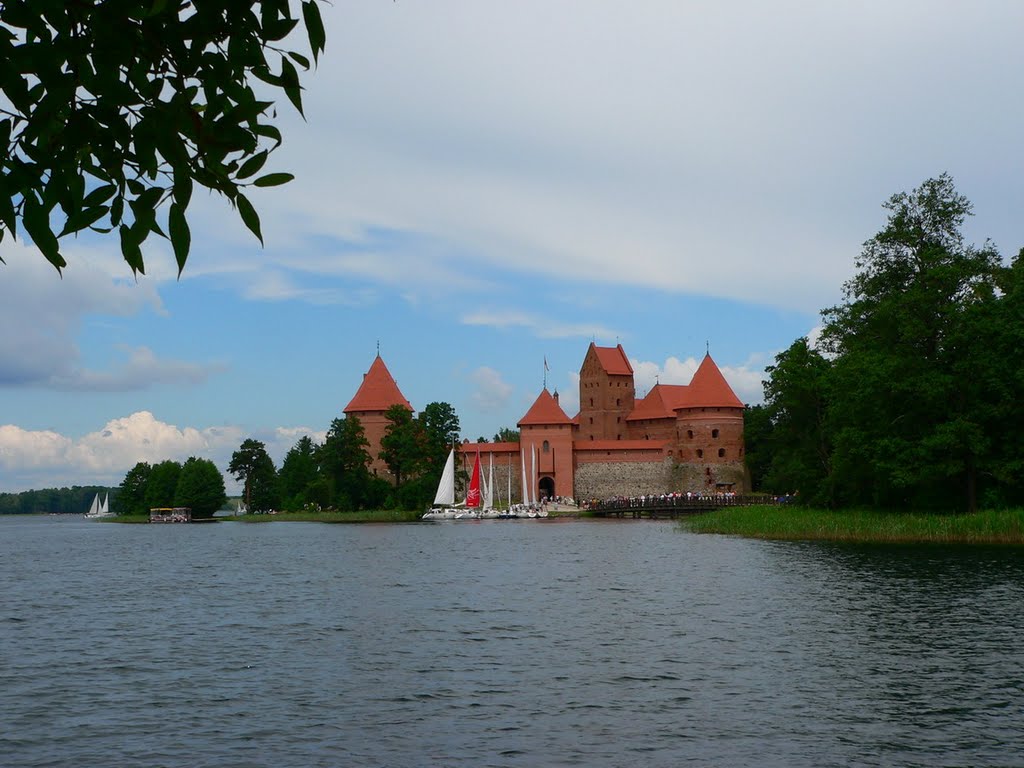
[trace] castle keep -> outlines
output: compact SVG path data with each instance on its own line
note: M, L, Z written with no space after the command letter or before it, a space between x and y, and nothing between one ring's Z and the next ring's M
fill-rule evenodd
M671 492L746 491L748 485L744 472L743 406L709 354L705 356L688 385L656 384L644 398L636 399L634 373L622 346L600 348L591 342L580 369L579 412L571 419L560 407L557 394L543 389L527 413L519 420L520 443L463 443L459 448L463 464L469 468L478 452L485 468L493 458L497 485L504 488L510 477L514 497L521 497L521 456L526 456L528 477L532 469L531 451L536 451L536 492L541 496L569 496L579 499ZM378 355L345 412L361 418L373 458L370 470L387 477L387 469L377 456L386 425L385 410L396 403L412 410Z

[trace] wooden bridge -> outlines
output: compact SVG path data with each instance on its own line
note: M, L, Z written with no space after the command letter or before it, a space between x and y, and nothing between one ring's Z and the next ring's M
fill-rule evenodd
M674 519L680 516L700 513L727 507L783 504L789 501L787 497L715 494L689 497L674 495L613 499L598 502L590 505L589 510L598 517L631 517L635 519L646 518L650 519L669 518Z

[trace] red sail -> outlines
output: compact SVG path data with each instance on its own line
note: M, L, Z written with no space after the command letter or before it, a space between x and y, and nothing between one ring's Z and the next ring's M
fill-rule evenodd
M469 488L467 492L466 507L479 507L481 503L480 486L480 461L478 453L475 459L474 465Z

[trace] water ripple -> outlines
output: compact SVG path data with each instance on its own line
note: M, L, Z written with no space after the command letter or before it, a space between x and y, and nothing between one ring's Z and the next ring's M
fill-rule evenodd
M0 520L0 583L5 584L0 644L0 756L12 766L515 766L551 765L918 766L1015 764L1024 745L1024 564L1015 551L995 548L866 547L758 542L684 534L669 523L402 526L222 525L173 528L89 524L75 519Z

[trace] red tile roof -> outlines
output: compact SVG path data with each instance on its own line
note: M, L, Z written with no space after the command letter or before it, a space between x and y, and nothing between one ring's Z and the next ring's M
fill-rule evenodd
M615 347L597 347L592 341L591 346L594 350L597 356L599 362L607 374L612 375L633 375L633 370L620 343Z
M526 425L547 425L570 424L570 420L545 387L527 413L518 423L519 426Z
M743 404L735 394L708 353L696 371L687 389L686 405L676 407L729 407L744 408Z
M354 413L378 411L385 411L393 405L401 405L411 411L415 410L402 394L379 354L371 365L354 397L344 409L344 413Z
M514 453L518 454L520 450L520 442L514 442L480 443L470 442L465 442L457 445L456 447L459 452L463 454L474 454L478 452L482 454L495 453Z
M658 383L642 400L636 402L633 412L627 417L627 421L669 418L676 418L675 409L683 407L687 397L687 387L683 385L667 385Z

